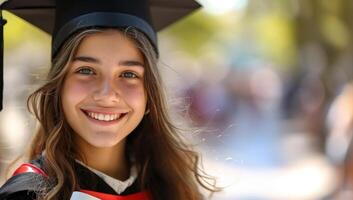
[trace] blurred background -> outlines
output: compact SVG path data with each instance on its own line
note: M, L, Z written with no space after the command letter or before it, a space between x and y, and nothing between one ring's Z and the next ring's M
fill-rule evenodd
M192 126L199 127L198 131L192 132L192 137L197 149L202 153L205 170L218 178L218 184L224 188L223 192L214 195L213 200L344 200L353 199L353 157L352 153L353 115L353 0L345 0L198 0L204 7L186 18L159 33L159 41L161 56L160 65L170 96L169 100L172 106L182 103L188 107L182 111L185 116L192 119ZM5 28L5 68L4 109L0 114L0 169L2 174L7 164L26 149L35 127L35 122L26 107L26 97L41 84L50 64L50 36L5 11L4 17L8 22ZM0 179L1 184L5 178L3 174Z

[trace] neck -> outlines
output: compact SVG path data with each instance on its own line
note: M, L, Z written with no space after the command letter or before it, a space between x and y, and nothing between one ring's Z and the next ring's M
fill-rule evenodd
M120 180L125 180L129 177L130 173L130 169L128 159L125 153L125 139L113 147L101 148L95 147L88 144L86 145L79 145L81 146L80 150L83 152L84 160L85 164L92 168L102 172L110 176Z

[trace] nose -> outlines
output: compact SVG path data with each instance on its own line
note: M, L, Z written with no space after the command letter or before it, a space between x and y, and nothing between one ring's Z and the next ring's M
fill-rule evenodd
M106 104L112 103L119 102L119 97L120 99L118 88L111 79L103 79L98 85L93 94L93 99L98 102L100 102Z

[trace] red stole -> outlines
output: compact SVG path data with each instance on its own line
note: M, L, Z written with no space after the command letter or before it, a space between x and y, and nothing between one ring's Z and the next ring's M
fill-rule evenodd
M86 190L80 190L80 192L82 192L102 200L152 200L152 198L150 192L146 191L144 191L124 196L102 193L94 191ZM28 163L23 163L20 167L16 169L13 175L14 176L23 173L30 172L39 174L45 177L49 176L40 168L32 164Z
M94 191L86 190L80 190L80 192L82 192L103 200L152 200L150 193L148 191L144 191L137 193L132 194L124 196L102 193Z

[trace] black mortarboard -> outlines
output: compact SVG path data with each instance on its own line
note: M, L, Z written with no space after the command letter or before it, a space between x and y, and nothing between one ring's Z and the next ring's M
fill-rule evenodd
M74 33L80 30L91 27L134 27L140 30L147 36L158 53L156 31L160 30L201 6L193 0L100 0L9 0L1 4L0 16L2 10L7 10L11 12L52 35L52 57L54 57L66 39ZM1 83L0 94L0 111L2 108L3 80L3 59L1 58L0 65L1 69L0 79ZM1 57L3 56L2 50L3 46L3 41L2 37L3 25L7 22L1 18L1 24L0 28L1 40Z

